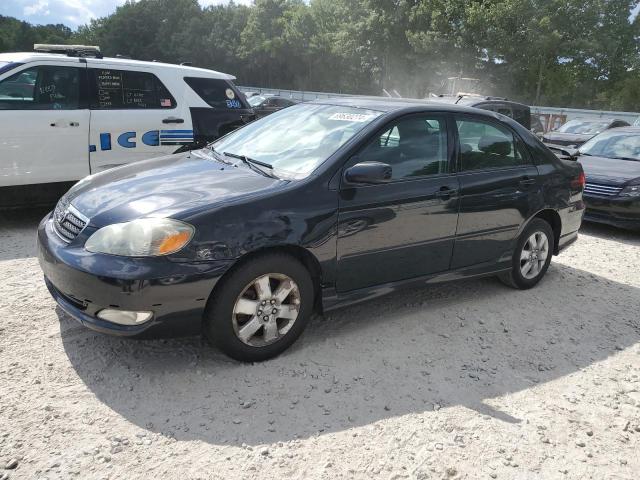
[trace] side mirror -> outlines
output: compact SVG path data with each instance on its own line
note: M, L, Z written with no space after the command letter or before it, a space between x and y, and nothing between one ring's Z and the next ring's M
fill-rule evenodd
M361 162L349 168L345 171L344 180L350 184L379 184L390 183L392 176L392 167L386 163L376 162Z

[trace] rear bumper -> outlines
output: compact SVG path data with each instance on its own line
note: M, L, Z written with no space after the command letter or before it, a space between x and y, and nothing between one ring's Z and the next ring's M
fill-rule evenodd
M38 229L38 256L47 287L61 309L87 327L100 332L125 336L159 336L193 334L200 331L202 318L207 300L217 281L230 265L230 261L195 264L176 263L164 258L126 258L87 252L83 247L62 242L52 230L50 214L41 223ZM153 311L153 318L147 322L139 325L121 325L97 318L97 313L104 308L137 311Z
M633 199L607 198L585 195L584 199L587 207L585 218L586 221L601 223L627 229L640 230L640 198Z

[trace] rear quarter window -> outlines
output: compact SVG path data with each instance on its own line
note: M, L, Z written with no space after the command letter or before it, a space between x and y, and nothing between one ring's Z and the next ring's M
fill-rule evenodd
M214 108L229 109L241 109L250 108L247 104L243 97L231 83L225 80L199 77L185 77L184 80L208 105Z
M146 72L123 70L89 68L90 104L92 109L171 109L176 107L176 101L168 90L154 74Z

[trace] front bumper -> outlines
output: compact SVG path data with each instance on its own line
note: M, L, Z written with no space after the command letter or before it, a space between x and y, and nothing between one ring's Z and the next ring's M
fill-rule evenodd
M91 329L106 333L128 336L160 336L189 334L199 332L207 300L217 281L230 266L231 260L201 263L178 263L164 257L148 258L130 258L90 253L74 241L69 244L62 242L52 229L51 214L43 219L38 228L38 256L48 289L62 310ZM121 325L97 318L97 313L104 308L138 311L153 311L153 319L140 325Z
M584 200L587 208L585 216L586 221L602 223L622 228L634 230L640 230L640 198L599 197L585 195Z

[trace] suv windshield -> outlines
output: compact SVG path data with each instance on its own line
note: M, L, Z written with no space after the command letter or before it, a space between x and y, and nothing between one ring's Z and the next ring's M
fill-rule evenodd
M284 109L235 131L212 144L213 148L219 153L226 152L244 156L273 166L274 172L278 177L293 178L302 178L308 175L358 132L382 113L377 111L349 107L318 104L301 104Z
M616 158L628 160L640 160L640 133L624 132L612 130L603 133L586 142L579 150L583 154L611 158Z
M0 61L0 74L2 74L18 66L23 65L20 63L12 62Z
M595 134L599 133L607 128L611 122L609 121L596 121L574 120L570 120L561 126L557 131L561 133L584 134Z

